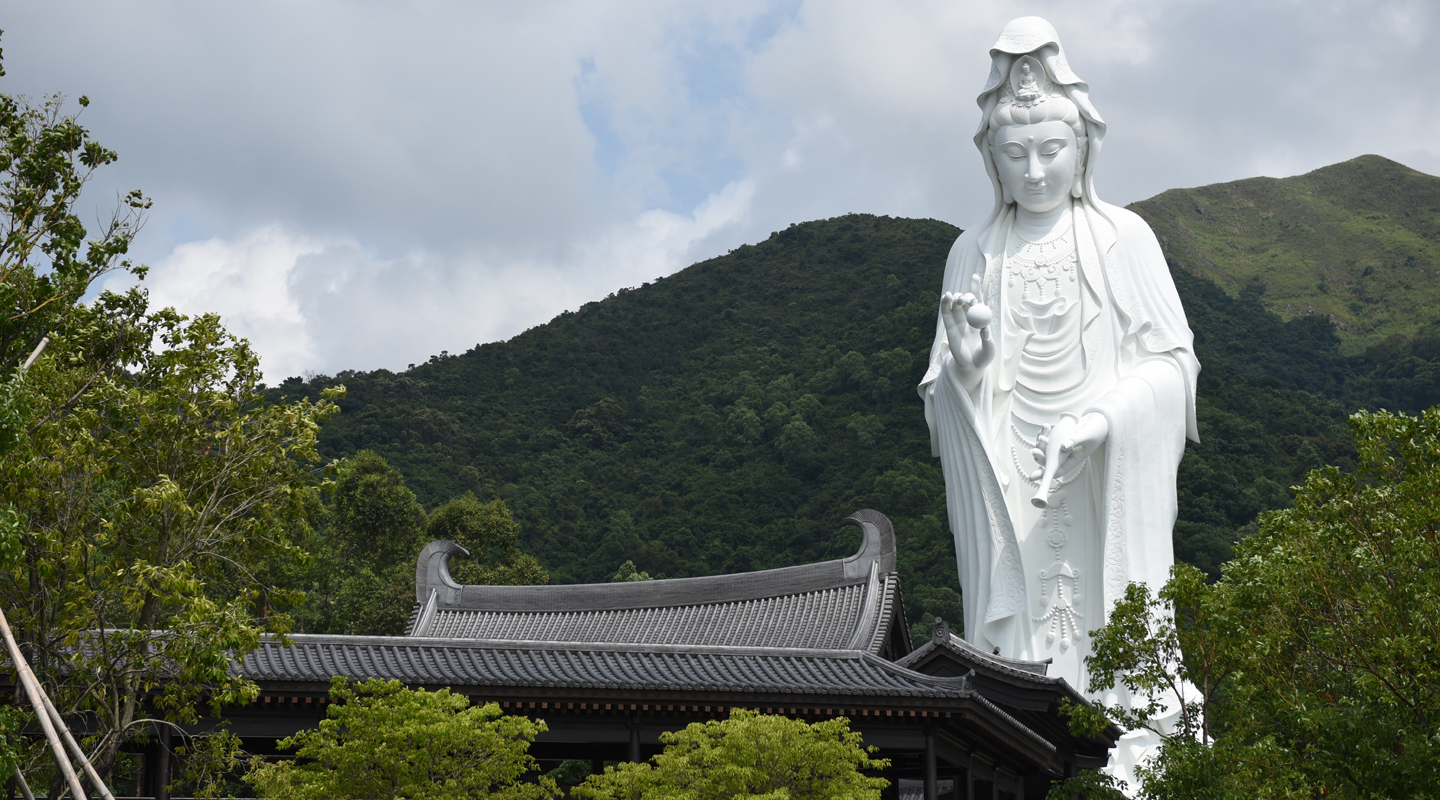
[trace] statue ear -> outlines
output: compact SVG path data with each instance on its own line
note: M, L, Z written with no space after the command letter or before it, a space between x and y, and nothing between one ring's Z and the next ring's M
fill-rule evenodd
M1002 182L1001 184L1003 201L1006 205L1013 204L1014 200L1009 187Z
M1083 171L1077 177L1076 181L1072 184L1071 193L1074 198L1079 199L1083 198Z

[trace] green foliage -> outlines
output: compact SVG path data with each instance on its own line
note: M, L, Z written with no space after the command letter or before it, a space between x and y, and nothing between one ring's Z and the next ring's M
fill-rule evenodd
M1133 585L1108 627L1096 634L1091 661L1093 690L1112 675L1128 686L1173 691L1177 682L1158 676L1162 664L1184 654L1179 673L1205 689L1205 703L1190 706L1190 729L1170 739L1147 772L1144 795L1153 798L1230 797L1425 797L1440 794L1440 741L1433 722L1440 713L1440 480L1440 409L1429 409L1417 417L1364 412L1351 418L1360 465L1350 472L1331 467L1313 471L1296 494L1294 507L1265 514L1257 533L1240 543L1220 582L1209 586L1193 571L1178 566L1158 601Z
M0 321L0 592L0 600L27 658L62 714L81 720L96 767L103 775L119 762L124 745L150 732L153 712L183 724L223 704L247 701L257 690L231 670L233 659L255 647L263 632L284 633L288 619L265 611L280 594L256 565L293 556L316 493L309 467L317 461L316 432L344 388L336 387L295 403L267 404L260 393L258 363L247 343L227 335L214 315L188 319L168 310L150 311L143 291L91 294L96 280L116 272L142 279L145 269L124 259L150 202L136 191L122 197L112 217L92 237L75 211L81 191L96 170L114 161L117 155L93 141L57 95L35 106L23 97L0 95ZM23 768L40 781L56 771L37 767L33 745ZM26 372L20 366L48 338L49 346ZM13 714L7 709L0 717L7 743ZM62 789L57 777L49 781L50 797Z
M1171 579L1158 594L1151 594L1143 584L1130 583L1123 598L1113 606L1107 624L1092 636L1093 654L1086 659L1090 677L1088 691L1093 695L1109 693L1118 686L1124 688L1116 695L1129 701L1102 708L1106 717L1128 730L1149 727L1161 735L1192 739L1210 737L1205 700L1215 693L1223 674L1212 673L1216 648L1214 622L1218 589L1207 584L1203 572L1181 563L1171 569ZM1179 710L1178 718L1162 729L1154 722L1171 709ZM1187 613L1177 619L1167 610L1182 607ZM1086 710L1071 706L1072 723ZM1094 728L1094 718L1087 727Z
M542 584L548 582L548 575L532 557L520 551L517 543L519 528L502 500L481 503L469 492L438 507L428 518L425 530L428 540L450 540L469 550L469 557L452 561L452 573L461 583L496 585Z
M586 777L592 774L590 761L566 760L558 767L547 774L559 787L567 789L584 781Z
M1265 307L1287 321L1313 317L1325 327L1333 320L1350 353L1358 353L1395 335L1408 337L1436 321L1434 309L1440 301L1440 289L1430 275L1440 262L1436 234L1440 229L1440 180L1371 154L1291 178L1256 178L1190 189L1175 189L1131 206L1154 228L1170 258L1186 272L1218 285L1234 297L1257 281L1265 287Z
M282 582L305 593L307 602L293 610L299 630L360 635L395 635L402 631L413 603L415 558L421 548L425 513L399 473L372 451L361 451L337 465L324 525L304 543L314 557L301 565L279 565L290 570Z
M66 115L63 96L50 96L39 105L31 105L26 98L0 94L0 238L0 307L6 310L0 321L0 364L18 365L46 335L62 327L96 279L117 270L143 276L144 269L123 259L150 203L138 190L123 196L115 213L97 237L87 238L87 231L74 206L94 171L117 160L116 154L92 140L74 115Z
M1126 800L1126 795L1117 788L1118 783L1113 777L1094 769L1080 770L1077 775L1052 783L1046 796L1048 800Z
M642 581L653 580L652 576L645 572L637 570L633 561L627 560L621 565L610 579L610 582L619 582Z
M425 521L425 514L412 491L405 486L403 477L380 456L372 451L362 451L347 459L338 469L333 493L333 519L330 536L337 547L336 556L348 561L362 560L372 565L389 564L412 559L424 543L419 540Z
M404 630L413 602L415 557L426 542L437 539L455 541L472 555L452 560L452 575L466 583L512 585L546 583L549 577L533 558L518 550L517 539L519 528L502 500L481 503L470 493L451 500L427 515L400 473L375 452L366 450L337 463L328 506L311 510L322 521L303 543L313 558L273 564L278 584L305 593L304 604L283 607L295 616L298 628L306 632L363 635L398 635Z
M623 763L592 776L572 791L575 796L589 800L631 800L635 798L686 798L690 800L802 800L806 798L842 800L878 799L888 780L864 775L863 771L885 769L890 761L871 757L876 748L864 748L859 732L850 731L848 719L840 718L813 723L733 708L728 719L690 724L685 730L661 734L666 749L647 763Z
M0 774L11 775L22 763L22 757L29 743L23 733L26 727L35 721L17 706L0 706L0 770Z
M518 716L504 716L496 702L473 707L467 697L442 689L432 692L405 689L400 682L372 680L354 686L337 677L331 687L331 703L318 729L302 731L278 743L281 750L295 750L295 760L256 762L244 779L266 800L327 800L331 798L435 800L455 800L480 796L519 800L557 797L559 792L553 779L541 776L535 784L520 781L538 766L527 750L537 734L546 730L545 723Z
M293 553L307 500L315 491L308 466L316 462L315 432L334 407L329 399L268 406L258 394L258 363L246 342L226 335L215 316L189 320L167 309L130 322L136 347L125 352L125 367L98 371L85 362L75 367L75 334L58 334L46 355L26 376L38 414L49 418L0 461L0 499L24 520L19 539L20 557L0 575L0 598L27 656L55 702L67 713L85 712L97 733L95 763L106 772L126 742L148 732L142 700L177 722L195 722L202 710L250 700L258 689L232 671L232 658L257 646L262 632L285 632L288 618L262 612L265 599L278 593L269 576L251 570L266 559Z
M235 776L242 775L246 764L246 755L242 747L242 740L227 728L229 722L223 722L216 729L184 739L184 744L174 747L181 770L178 779L171 783L171 795L188 795L197 800L216 800L241 796L246 788L235 780Z

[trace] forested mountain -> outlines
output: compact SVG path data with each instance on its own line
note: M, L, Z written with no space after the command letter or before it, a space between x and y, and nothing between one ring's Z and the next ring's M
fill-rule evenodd
M400 375L383 370L284 382L271 396L295 398L341 382L349 388L340 414L322 429L322 447L332 457L373 449L399 469L427 509L464 492L507 502L521 526L521 544L560 582L607 580L626 559L651 574L674 577L760 569L842 556L856 549L856 534L837 523L854 508L875 507L895 520L909 617L963 618L940 477L914 386L926 367L945 256L959 230L943 222L854 215L790 226L765 240L567 313L504 342L487 343L461 355L442 354ZM1422 302L1394 298L1418 287L1431 251L1392 264L1395 244L1360 281L1362 309L1389 307L1387 321L1365 329L1365 347L1348 356L1329 314L1286 312L1302 271L1333 269L1306 254L1369 253L1379 229L1394 241L1420 241L1438 217L1425 205L1426 220L1399 222L1403 197L1440 198L1440 180L1370 156L1300 177L1170 192L1135 206L1159 231L1198 343L1201 444L1190 444L1181 468L1176 554L1213 574L1259 511L1288 504L1288 488L1312 467L1351 461L1346 415L1360 405L1414 411L1440 401L1440 338L1429 332ZM1306 216L1281 201L1298 196L1325 214ZM1184 216L1198 202L1205 221Z

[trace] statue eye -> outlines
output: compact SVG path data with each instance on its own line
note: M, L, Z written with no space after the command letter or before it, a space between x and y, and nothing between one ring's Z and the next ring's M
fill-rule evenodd
M1063 149L1063 144L1057 143L1046 146L1041 152L1041 155L1047 157L1052 157L1054 156Z

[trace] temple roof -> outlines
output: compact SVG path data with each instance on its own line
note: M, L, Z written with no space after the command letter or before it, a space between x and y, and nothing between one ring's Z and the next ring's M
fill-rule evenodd
M519 586L460 585L449 576L449 557L467 552L455 543L438 541L426 546L417 562L416 603L406 636L436 639L723 647L805 648L824 650L855 650L896 658L910 651L896 567L894 527L882 513L864 509L843 520L863 531L861 550L851 557L800 566L729 575L603 584Z
M966 678L930 676L908 670L864 651L769 648L578 644L553 642L462 641L449 639L341 636L296 634L288 647L269 640L244 659L243 673L250 679L265 681L328 681L337 674L359 680L371 678L398 679L410 684L731 692L956 698L971 696Z
M931 641L912 653L896 568L896 541L890 521L879 512L862 509L843 521L862 530L862 545L854 556L814 564L733 575L606 584L542 586L460 586L449 574L448 558L465 550L448 541L426 545L417 563L416 603L405 636L295 635L265 639L241 660L239 672L271 692L318 692L335 677L397 679L411 686L452 687L467 694L585 715L599 708L660 709L659 703L678 703L681 707L777 707L890 721L935 719L964 728L970 748L998 742L1056 774L1075 751L1103 753L1119 732L1102 741L1076 740L1056 713L1061 697L1084 700L1062 680L1045 676L1046 664L1003 659L964 642L938 621Z

